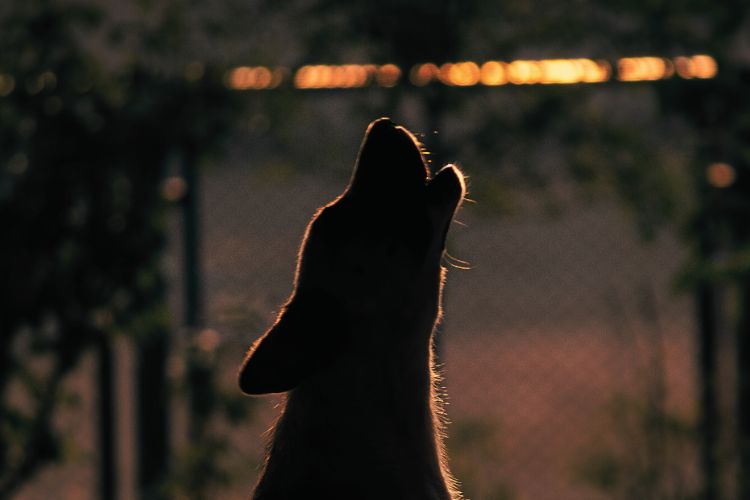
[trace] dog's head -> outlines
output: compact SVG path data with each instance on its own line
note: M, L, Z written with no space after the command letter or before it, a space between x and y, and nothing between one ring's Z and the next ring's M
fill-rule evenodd
M410 132L386 119L380 119L370 124L363 140L350 184L341 196L318 211L308 226L300 251L294 292L272 327L251 347L240 369L240 387L248 394L283 392L294 388L306 377L332 361L345 346L355 341L357 325L395 315L407 308L432 307L437 312L441 275L440 263L450 222L465 193L464 177L455 166L446 166L431 178L417 141ZM392 342L383 331L385 344Z

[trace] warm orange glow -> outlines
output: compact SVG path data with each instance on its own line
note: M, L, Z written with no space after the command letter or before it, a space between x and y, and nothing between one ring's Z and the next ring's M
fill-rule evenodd
M360 65L349 64L345 65L307 65L298 69L294 77L294 84L297 89L336 89L365 87L375 82L379 85L385 87L391 87L397 84L401 76L401 70L396 65L386 64L381 66L371 65Z
M693 78L692 63L691 58L682 56L674 58L674 63L677 74L682 78L687 79Z
M401 76L401 69L397 66L393 64L386 64L379 67L376 74L376 80L378 84L383 87L392 87L397 84Z
M542 79L543 74L541 65L538 61L520 60L512 61L508 66L508 78L511 83L518 85L532 84L539 83Z
M715 77L718 72L718 66L715 59L708 55L696 55L691 58L693 67L692 68L695 78L708 79Z
M272 89L278 87L284 79L287 72L285 68L278 68L272 69L262 66L253 67L245 66L241 66L230 71L227 76L227 84L230 88L238 90L255 90Z
M499 61L488 61L481 65L480 81L483 85L490 86L504 85L508 82L506 64Z
M319 88L323 86L322 84L326 79L327 75L326 71L326 67L319 65L312 65L308 66L304 66L298 70L295 76L295 86L299 88Z
M472 61L446 62L439 66L430 62L415 65L409 71L409 81L420 88L436 81L448 86L464 87L482 85L487 86L549 84L573 84L607 82L613 78L613 67L608 61L583 58L567 59L516 60L508 62L493 60L480 63ZM373 65L346 64L342 65L304 65L294 73L293 84L298 89L342 89L366 87L372 85L389 88L399 84L402 76L402 69L395 64ZM685 79L715 77L718 71L716 60L708 55L699 54L691 56L679 56L671 59L656 57L627 57L616 60L617 79L624 82L651 81L671 78L675 74ZM274 89L284 82L290 71L285 68L277 68L240 66L227 73L227 85L231 88L241 90ZM16 85L11 77L0 75L0 96L8 95ZM202 67L195 63L186 70L186 78L200 78Z
M440 70L434 63L426 63L414 66L410 71L410 79L411 83L417 86L425 86L437 78Z
M718 71L718 65L713 57L706 55L695 55L691 57L682 56L674 58L674 62L677 73L681 78L688 79L694 78L707 79L715 77Z
M726 163L717 162L712 164L707 168L706 175L708 182L713 186L719 188L726 188L732 185L735 181L736 177L736 173L733 167Z
M611 65L607 61L601 60L595 61L588 59L578 59L576 60L582 69L583 75L581 81L585 83L595 83L609 81L611 77L612 71Z
M669 59L654 57L630 57L618 59L618 79L621 81L651 81L671 78L674 73L674 66Z
M441 66L440 77L441 81L449 85L460 86L472 86L477 84L480 79L480 70L476 63L472 62L460 62L453 64L448 64Z
M583 75L583 69L582 65L573 60L561 59L563 60L547 60L541 61L541 65L543 74L543 78L541 83L549 84L553 83L566 84L576 83L582 81Z
M608 81L611 73L611 66L605 61L594 61L590 59L574 59L546 60L541 61L543 76L540 83L547 84L564 84L587 83L594 83Z
M319 79L318 66L307 65L298 69L294 77L294 83L295 87L304 89L307 88L315 88Z
M452 86L453 85L452 81L450 77L450 73L453 66L453 63L445 63L440 66L438 74L439 81L446 85Z
M335 86L346 88L351 88L362 87L366 85L369 77L368 68L361 65L355 65L344 65L338 67L334 83Z

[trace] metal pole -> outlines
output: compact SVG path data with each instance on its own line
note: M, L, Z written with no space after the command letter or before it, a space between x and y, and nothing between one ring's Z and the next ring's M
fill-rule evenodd
M715 358L716 354L715 325L716 316L715 305L715 293L710 284L701 284L696 291L695 296L698 330L699 399L701 411L700 432L700 455L704 481L702 499L707 500L715 500L719 499L716 456L718 413L716 397L716 365Z
M115 500L117 496L117 484L115 470L116 449L114 435L114 381L113 372L114 358L110 341L106 334L99 332L98 357L98 399L97 403L98 411L99 468L99 496L101 500Z
M699 431L700 435L699 446L700 460L703 477L703 489L701 499L706 500L717 500L721 498L718 477L717 452L719 415L717 396L716 363L716 350L717 300L715 286L710 280L702 280L695 289L694 298L697 326L698 381L700 413ZM712 220L713 207L710 189L703 176L699 175L697 181L697 193L701 212L698 216L695 252L699 262L709 262L716 251L714 224Z
M161 320L154 318L143 331L138 332L136 339L136 384L137 460L137 473L138 495L141 500L166 500L166 494L163 487L168 473L170 449L169 416L169 396L167 370L167 360L169 352L170 338L168 326ZM163 306L162 291L151 296L154 303L150 305L156 310Z
M200 335L204 317L201 284L202 268L201 263L200 214L200 178L196 162L196 152L188 147L183 152L182 165L187 191L183 201L183 232L185 291L185 325L190 336ZM204 436L206 425L214 409L213 376L213 368L210 360L193 341L189 347L186 366L188 388L190 396L188 404L190 413L189 417L188 432L191 442L196 443Z
M738 312L740 316L737 327L736 335L737 391L737 431L738 437L737 441L739 449L738 472L738 500L750 500L750 280L746 276L740 283Z
M156 325L153 330L144 333L138 344L137 381L137 417L139 425L138 432L138 471L140 498L144 500L160 500L166 497L160 489L167 472L169 448L168 401L166 366L168 351L168 333L161 325Z
M182 201L183 227L184 266L185 284L185 323L188 328L194 328L199 326L202 318L203 312L200 284L202 271L200 257L199 222L200 181L196 166L195 155L192 150L187 149L183 151L182 164L182 174L186 184L186 193Z
M738 452L737 489L737 499L742 500L750 500L750 276L745 272L740 272L738 279L738 295L737 320L735 333L736 363L736 427ZM750 225L748 221L747 204L738 204L741 212L734 217L734 235L733 252L740 252L750 244ZM747 179L739 177L735 185L733 196L745 201L750 193L750 185ZM734 160L738 172L743 173L747 171L750 166L739 157Z

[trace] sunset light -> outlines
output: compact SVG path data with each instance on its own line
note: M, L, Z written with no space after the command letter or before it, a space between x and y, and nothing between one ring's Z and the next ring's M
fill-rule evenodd
M437 84L454 87L521 85L551 85L603 83L615 80L623 82L655 81L677 77L684 79L713 79L718 71L718 65L713 57L701 54L668 58L648 56L620 58L613 64L606 60L582 58L566 59L515 60L508 61L494 60L482 62L468 61L448 62L440 64L427 62L415 65L405 72L409 77L402 80L416 87ZM235 68L227 74L227 87L238 90L259 90L276 88L290 80L295 89L346 89L370 87L389 88L401 84L404 71L396 64L383 64L305 65L293 71L283 67L243 66Z
M750 2L585 1L569 3L423 1L265 0L0 0L0 219L3 223L0 335L0 500L317 500L465 500L750 500Z
M238 90L255 90L272 89L278 87L284 80L287 72L286 68L279 67L275 68L270 68L262 66L253 67L245 66L240 66L230 71L227 76L227 83L229 87Z
M674 73L674 66L669 59L654 57L630 57L618 59L618 79L621 81L650 81L670 78Z
M709 79L714 78L718 71L717 64L713 57L706 55L695 55L691 57L676 57L674 61L677 73L681 78L688 79L692 78Z

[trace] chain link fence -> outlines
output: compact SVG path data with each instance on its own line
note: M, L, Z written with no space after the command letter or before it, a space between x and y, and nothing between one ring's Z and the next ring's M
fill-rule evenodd
M664 232L652 242L643 242L629 217L613 199L581 200L569 196L554 213L544 210L534 191L519 195L519 211L501 214L485 210L481 196L473 196L471 184L485 181L466 164L471 201L464 204L449 236L448 280L444 299L445 319L440 328L440 361L447 391L448 445L451 466L469 500L514 500L693 499L700 486L696 429L698 408L694 313L690 295L675 292L674 280L688 252L673 233ZM274 146L238 141L229 158L202 171L200 210L204 312L204 333L181 329L184 277L180 214L175 210L167 224L169 245L163 262L171 290L171 312L175 326L170 371L177 397L184 388L184 353L192 337L207 343L217 357L219 390L236 395L236 371L249 343L263 332L291 291L298 247L306 225L316 208L338 195L346 185L359 137L339 146L313 149L310 169L296 164L282 152L254 154ZM93 359L88 359L68 385L81 401L61 417L76 451L65 465L48 469L18 496L24 500L45 497L54 490L57 498L94 499L96 460L93 426ZM215 430L229 436L229 444L220 457L229 475L215 497L229 499L246 498L260 472L269 428L278 412L279 397L249 399L250 410L237 427L217 422ZM135 359L126 339L118 344L118 487L122 500L136 499L132 369ZM187 420L184 399L174 398L172 432L176 450L186 446ZM724 412L731 414L731 394L724 394ZM727 361L732 347L725 341L721 359ZM314 167L335 161L334 169ZM468 264L450 265L455 258ZM723 382L732 370L724 368Z
M445 320L440 330L441 362L447 390L448 442L452 466L469 499L579 500L605 498L686 498L697 490L696 451L692 435L696 419L694 324L689 296L676 294L672 283L687 253L674 235L664 234L650 243L642 242L631 221L613 201L582 202L571 199L555 216L533 208L510 215L487 215L478 199L464 205L450 234L449 253L469 265L450 269L445 297ZM246 346L266 328L291 290L298 245L312 212L341 192L349 175L300 169L294 172L271 164L257 164L241 153L231 161L206 173L203 193L205 280L209 324L222 334L226 383L230 384ZM237 435L235 443L249 465L236 498L250 490L265 448L262 432L274 421L276 398L258 399L259 410ZM340 163L351 164L357 144L352 143L349 152ZM533 192L523 204L534 207Z

